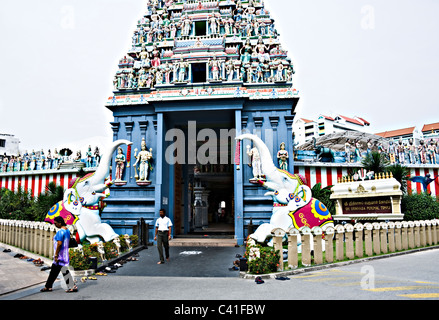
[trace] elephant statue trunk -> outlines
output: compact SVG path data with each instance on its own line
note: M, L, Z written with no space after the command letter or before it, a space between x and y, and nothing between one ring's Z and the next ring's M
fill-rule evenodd
M304 226L311 227L318 226L324 229L333 224L332 216L323 203L316 199L312 198L312 191L305 183L305 179L301 176L297 174L292 174L284 170L278 169L274 164L270 151L263 141L257 136L250 134L242 134L235 138L239 140L247 139L252 141L258 150L260 155L263 174L265 175L266 181L259 180L258 183L269 191L264 195L273 197L273 209L271 218L269 223L262 224L250 237L259 242L262 243L271 237L271 231L276 228L280 228L286 231L292 227L299 229Z
M106 242L111 241L119 236L114 231L111 226L101 221L99 209L99 201L106 197L105 190L111 186L112 182L104 182L109 175L111 159L117 148L122 144L131 145L132 142L125 140L119 140L112 143L111 147L105 152L95 173L91 173L81 178L76 178L69 182L69 188L65 191L63 200L53 207L48 214L48 218L52 219L59 215L66 215L75 224L81 242L86 239L92 243L97 243L102 239Z

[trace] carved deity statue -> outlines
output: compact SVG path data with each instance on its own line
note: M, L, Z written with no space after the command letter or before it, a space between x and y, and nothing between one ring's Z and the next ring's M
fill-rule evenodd
M216 59L218 58L214 54L213 59L209 59L208 64L211 69L212 75L212 80L215 81L219 81L220 79L220 61Z
M262 179L263 177L261 159L258 149L255 147L251 149L249 145L247 147L247 154L250 158L251 164L248 164L252 167L253 173L253 179L250 180L255 180Z
M118 153L115 159L116 165L115 178L115 182L117 182L122 181L123 173L125 166L126 158L121 147L118 148Z
M135 169L139 163L138 173L136 169L136 175L135 177L137 181L148 181L149 172L151 168L150 162L152 158L152 147L148 152L146 145L145 139L143 137L141 145L141 151L137 154L138 149L135 149L135 152L134 157L137 159L134 165Z
M288 151L285 150L285 146L286 146L284 142L282 142L280 146L280 150L278 151L277 156L279 167L282 170L288 171L288 160L289 156Z
M402 138L400 138L398 142L397 150L398 156L398 163L403 164L405 163L405 157L404 146Z

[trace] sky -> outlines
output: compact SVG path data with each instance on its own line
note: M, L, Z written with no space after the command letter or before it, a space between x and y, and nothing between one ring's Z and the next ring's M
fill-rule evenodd
M439 122L438 102L436 95L439 82L439 0L264 0L275 21L283 47L288 50L295 67L294 85L300 92L301 99L296 110L298 117L316 119L320 114L331 115L340 114L350 117L358 116L368 120L373 133L415 126L421 129L424 124ZM132 34L145 11L146 0L16 0L2 2L0 13L0 133L12 134L19 138L21 150L46 150L79 141L92 144L100 136L100 141L113 140L110 122L114 119L105 105L107 98L112 96L112 81L119 61L130 48Z

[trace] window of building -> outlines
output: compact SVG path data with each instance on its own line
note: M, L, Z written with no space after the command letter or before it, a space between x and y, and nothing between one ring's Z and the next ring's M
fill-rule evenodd
M205 36L207 33L207 21L199 21L195 22L195 36Z
M206 63L195 63L191 65L192 75L192 82L195 83L203 83L207 81L207 77L206 74L207 70L207 66Z
M3 148L6 146L6 140L2 139L0 139L0 147Z

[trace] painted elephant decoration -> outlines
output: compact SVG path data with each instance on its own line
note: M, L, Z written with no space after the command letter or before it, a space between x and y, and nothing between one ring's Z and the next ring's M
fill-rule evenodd
M297 174L292 174L286 171L278 169L274 164L271 154L263 141L255 135L249 134L244 134L236 137L236 141L246 139L252 140L254 145L258 148L260 154L262 165L262 170L266 180L258 180L258 183L269 191L264 195L273 197L273 212L269 223L262 224L257 229L250 237L258 242L263 243L272 236L270 232L276 228L281 228L286 231L292 227L299 229L305 226L312 228L316 226L322 227L324 231L328 226L334 227L332 216L325 205L318 200L313 198L311 189L305 183L305 178Z
M47 216L45 221L50 222L57 216L62 216L68 224L75 225L78 233L78 237L80 242L87 240L91 243L96 243L102 240L107 242L119 237L114 231L110 225L102 223L99 212L99 204L100 200L106 197L105 191L114 183L105 181L109 175L112 156L116 149L122 144L131 145L132 142L125 140L119 140L114 142L109 150L105 152L96 171L81 178L72 179L69 183L69 188L65 191L63 200L51 208Z

